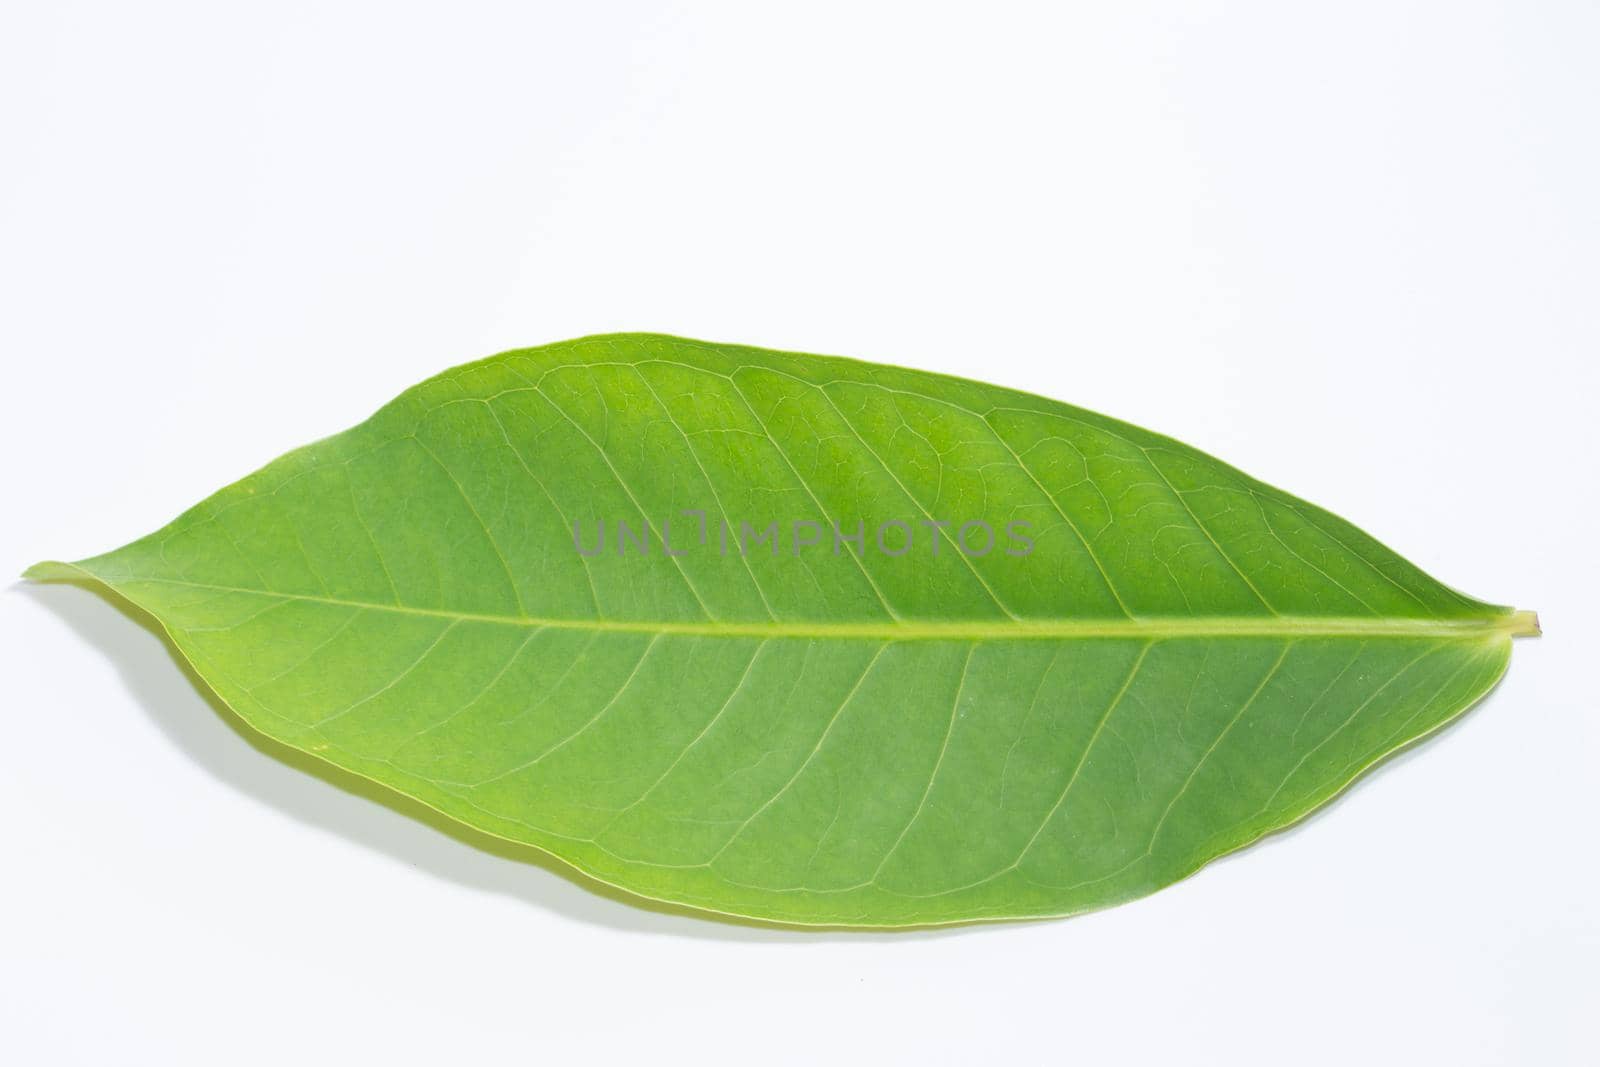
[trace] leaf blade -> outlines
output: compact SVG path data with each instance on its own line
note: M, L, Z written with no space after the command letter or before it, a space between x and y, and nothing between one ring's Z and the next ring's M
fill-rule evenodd
M86 574L151 612L226 703L267 734L412 796L476 828L544 849L613 886L694 907L785 922L883 926L1064 914L1141 895L1317 807L1390 752L1444 725L1493 686L1530 617L1461 597L1346 523L1179 443L1077 409L990 386L870 364L622 334L491 357L418 385L357 428L281 458L144 539L94 560L30 570L31 578ZM569 539L574 520L672 517L698 503L712 524L774 513L832 523L850 515L1027 517L1038 524L1037 558L964 552L954 530L927 527L941 554L824 553L580 556Z

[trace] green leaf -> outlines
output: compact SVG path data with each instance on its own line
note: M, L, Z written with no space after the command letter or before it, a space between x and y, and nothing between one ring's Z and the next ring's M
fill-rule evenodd
M359 427L291 453L201 503L155 534L79 564L41 563L30 578L98 581L155 617L202 678L254 728L489 833L545 850L596 878L644 897L787 923L889 926L1068 914L1142 896L1319 807L1380 759L1455 719L1501 677L1513 636L1537 632L1532 615L1483 604L1445 587L1346 522L1170 439L1077 408L989 385L881 365L644 335L610 335L510 353L457 368L407 391ZM616 523L649 530L648 554L618 551Z

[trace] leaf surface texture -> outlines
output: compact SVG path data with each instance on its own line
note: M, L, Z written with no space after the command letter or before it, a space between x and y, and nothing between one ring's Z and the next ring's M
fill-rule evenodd
M39 564L31 577L93 579L151 613L218 696L261 733L411 796L476 829L546 850L596 878L643 896L708 910L791 923L886 926L1069 914L1146 894L1322 805L1372 764L1456 717L1495 684L1530 617L1458 595L1348 523L1173 440L1054 401L979 383L867 363L646 335L612 335L502 354L423 382L353 429L284 456L127 547L75 564ZM878 550L873 529L887 519L906 523L914 539L904 556ZM958 524L986 520L997 542L982 556L962 551ZM651 529L649 554L617 552L617 521ZM777 541L740 553L741 522L757 533L776 520ZM1023 522L1032 552L1007 553L1006 524ZM816 523L822 543L793 549L793 522ZM862 522L863 544L833 541ZM680 556L662 551L665 521Z

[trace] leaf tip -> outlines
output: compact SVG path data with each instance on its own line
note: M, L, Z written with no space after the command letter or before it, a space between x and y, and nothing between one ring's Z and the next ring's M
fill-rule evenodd
M22 572L22 579L38 582L65 581L82 578L81 572L73 565L53 560L35 563Z

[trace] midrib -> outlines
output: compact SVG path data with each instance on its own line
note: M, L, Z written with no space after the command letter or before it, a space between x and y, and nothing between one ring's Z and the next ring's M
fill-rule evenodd
M1516 611L1479 619L1436 620L1405 618L1267 615L1251 617L1156 617L1014 620L897 620L837 622L612 620L542 617L454 611L319 595L281 593L261 589L160 578L131 577L115 582L90 574L116 588L119 582L163 584L398 614L511 626L607 632L765 638L849 638L887 640L976 640L1065 638L1148 639L1187 637L1375 636L1480 639L1501 636L1533 636L1539 632L1534 612Z

